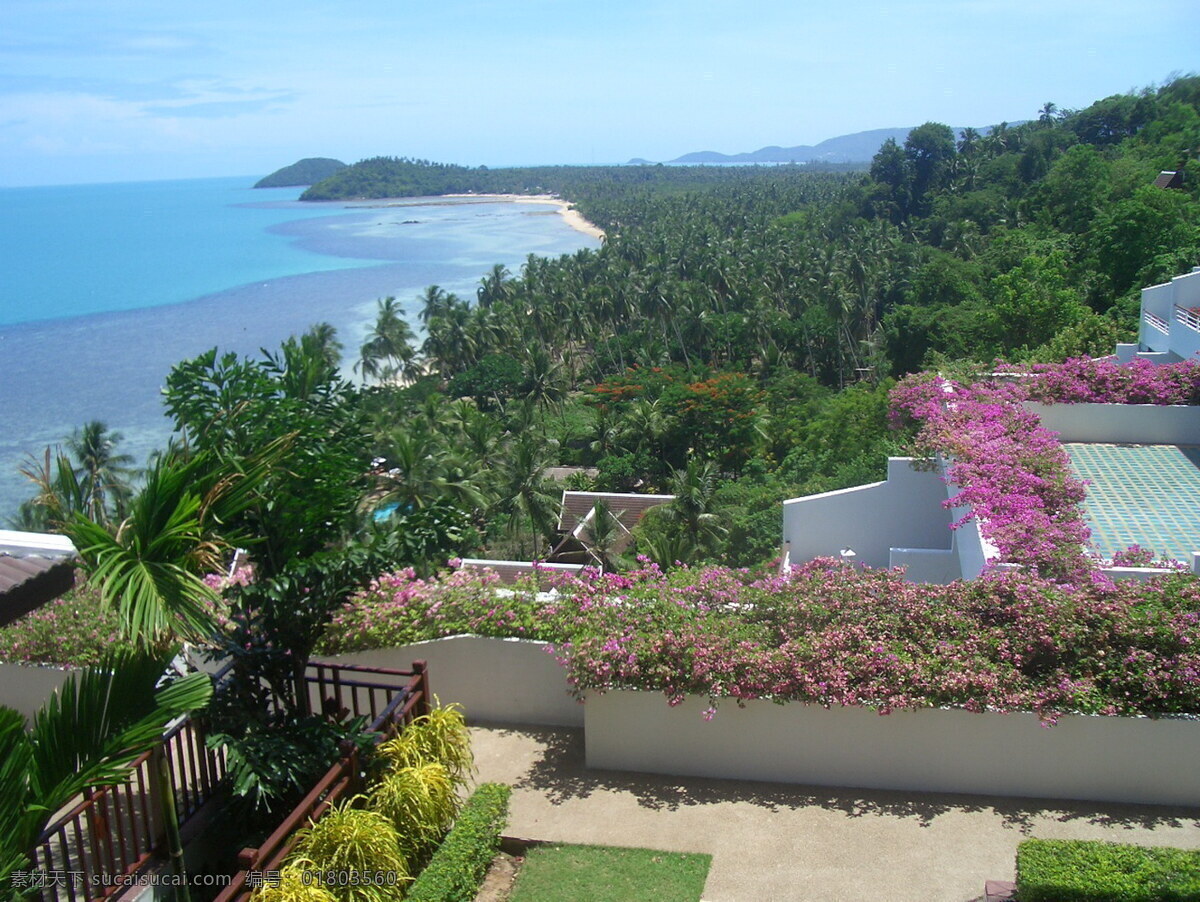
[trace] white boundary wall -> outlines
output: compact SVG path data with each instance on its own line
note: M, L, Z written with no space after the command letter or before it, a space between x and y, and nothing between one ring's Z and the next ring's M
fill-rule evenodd
M1200 444L1200 406L1183 406L1078 403L1047 404L1026 402L1025 407L1040 418L1042 426L1059 434L1059 440L1063 442L1129 443L1134 444Z
M905 579L911 582L930 584L948 584L962 577L958 555L954 549L891 548L889 566L894 568L902 566L905 570Z
M818 785L1157 804L1200 806L1200 720L1066 716L1054 728L1044 728L1033 714L975 714L959 710L902 710L883 717L868 709L749 701L744 709L725 699L710 723L702 717L708 701L693 697L673 709L658 692L616 691L590 696L582 706L570 696L565 674L544 643L463 636L326 659L406 669L415 658L429 661L432 688L441 701L463 703L470 721L584 727L588 767L620 770Z
M457 636L399 647L324 657L320 660L407 670L413 661L421 659L428 661L430 682L434 695L444 704L456 702L462 705L469 721L475 723L516 723L578 727L584 724L583 706L571 694L563 668L549 652L547 643L526 640Z
M1067 716L1052 728L1042 727L1034 714L975 714L959 710L926 709L897 711L885 717L866 709L750 701L740 710L732 700L724 700L709 723L701 715L708 701L692 697L673 709L659 693L616 691L588 698L584 713L587 767L681 775L850 787L1196 806L1200 804L1200 720Z
M856 562L879 568L890 566L891 548L948 550L951 544L950 515L941 505L947 491L935 471L914 469L912 458L889 458L887 481L788 500L783 503L783 541L790 544L790 560L796 563L823 556L837 557L843 549L853 549Z
M0 663L0 704L18 710L29 722L32 717L64 682L73 670L14 663Z

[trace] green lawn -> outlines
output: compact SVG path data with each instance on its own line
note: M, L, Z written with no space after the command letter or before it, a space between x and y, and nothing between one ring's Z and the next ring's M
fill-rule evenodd
M510 902L686 902L699 902L711 862L711 855L675 853L646 849L580 845L549 845L531 848L518 875Z

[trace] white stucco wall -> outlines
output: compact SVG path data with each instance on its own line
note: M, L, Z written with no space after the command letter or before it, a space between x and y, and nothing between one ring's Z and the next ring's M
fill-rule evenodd
M660 693L622 691L589 697L585 709L586 760L589 767L669 774L867 788L1200 806L1200 720L1068 716L1052 728L1042 727L1034 714L974 714L958 710L897 711L885 717L864 709L750 701L740 710L731 699L722 703L712 721L702 719L707 701L693 697L672 709Z
M408 670L414 660L422 659L428 662L431 688L442 704L457 702L463 706L468 720L474 723L515 723L570 726L583 726L583 706L571 696L563 668L547 650L547 643L466 636L460 636L398 647L323 657L321 660Z
M909 582L940 584L947 584L961 577L961 570L958 557L953 549L927 549L891 548L889 566L894 568L901 567L905 569L905 577Z
M1140 346L1154 352L1167 352L1172 359L1178 360L1191 358L1200 353L1200 332L1179 318L1177 308L1195 308L1200 306L1200 267L1189 273L1174 277L1170 282L1143 289L1141 295L1142 320L1139 335ZM1165 335L1146 321L1145 313L1151 313L1166 323L1169 332Z
M979 576L990 562L999 558L999 552L995 545L983 536L978 519L972 516L953 531L952 549L959 570L958 577L965 579L973 579ZM957 522L963 519L972 509L966 505L956 505L950 509L951 522ZM947 483L943 486L947 501L960 492L959 486Z
M73 671L30 665L11 663L0 663L0 704L17 710L29 721L32 717L61 685Z
M842 549L854 549L856 562L875 567L889 567L892 548L949 549L951 538L949 528L950 514L940 506L945 497L945 489L936 472L914 469L912 458L889 458L887 481L788 500L783 503L783 541L790 544L790 561L798 563L822 556L837 556Z
M1073 404L1046 404L1027 402L1026 408L1037 415L1044 427L1058 433L1061 442L1131 443L1140 444L1200 444L1200 406L1169 406L1077 403Z

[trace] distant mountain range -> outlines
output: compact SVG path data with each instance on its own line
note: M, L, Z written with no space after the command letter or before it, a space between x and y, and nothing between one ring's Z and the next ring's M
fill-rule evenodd
M913 127L876 129L827 139L814 146L802 145L791 147L768 146L755 151L728 155L712 151L688 153L668 162L675 163L800 163L814 161L833 163L869 162L885 141L891 138L901 145ZM644 164L650 161L635 157L630 164ZM988 134L991 127L977 129L980 134ZM966 127L952 127L956 136ZM1020 124L1013 121L1010 125Z

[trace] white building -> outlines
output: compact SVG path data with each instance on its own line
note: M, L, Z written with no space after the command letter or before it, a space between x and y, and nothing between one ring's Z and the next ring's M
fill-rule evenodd
M1137 357L1163 363L1175 362L1200 355L1200 266L1191 272L1174 278L1169 282L1142 289L1139 340L1137 344L1122 344L1117 346L1116 355L1121 362L1127 362Z
M1181 561L1200 574L1200 406L1170 406L1102 404L1029 404L1025 405L1039 416L1044 427L1057 433L1078 475L1089 480L1085 517L1093 534L1093 543L1102 557L1134 544ZM909 581L935 583L974 578L998 559L998 550L982 535L974 517L952 532L950 524L968 512L966 508L947 508L945 504L959 489L942 481L943 468L908 458L889 458L886 481L784 501L783 508L784 563L794 565L819 557L841 557L874 567L905 567ZM1149 568L1109 567L1103 571L1114 578L1146 578L1162 571Z

